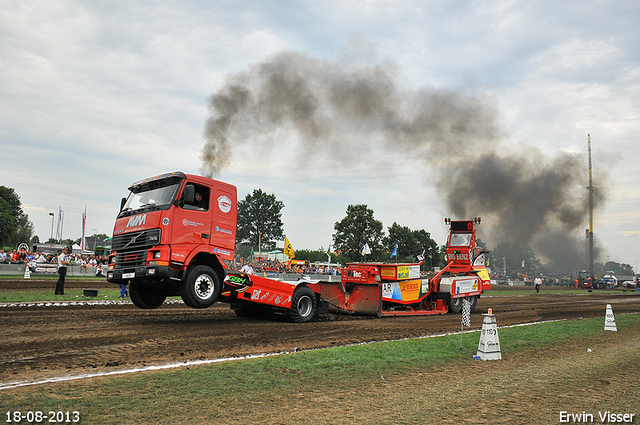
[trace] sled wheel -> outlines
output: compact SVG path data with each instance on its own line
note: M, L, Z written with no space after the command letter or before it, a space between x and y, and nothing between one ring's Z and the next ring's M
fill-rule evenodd
M312 321L315 316L317 309L317 301L315 293L311 289L306 286L298 286L295 290L293 296L292 295L291 307L289 311L288 317L291 322L300 323Z
M131 282L129 289L130 300L138 307L144 309L155 309L162 305L166 299L166 295L150 285L137 282Z
M470 310L471 311L472 311L476 308L477 304L478 298L477 296L472 296L467 298L467 300L471 303Z
M463 304L463 298L451 298L449 302L449 311L452 313L456 314L460 312L462 308Z
M218 276L211 267L203 265L192 267L188 272L187 278L180 283L180 294L185 304L193 308L207 308L214 304L221 292L221 285Z

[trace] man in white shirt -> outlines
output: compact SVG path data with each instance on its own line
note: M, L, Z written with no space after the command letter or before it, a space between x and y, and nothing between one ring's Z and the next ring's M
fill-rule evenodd
M250 274L253 275L254 273L254 269L249 264L245 264L241 269L240 271L244 273Z
M542 284L543 283L541 278L539 277L541 276L536 276L536 277L534 280L534 284L536 292L537 293L539 293L540 289L540 288Z
M55 295L64 295L64 285L67 271L67 267L70 263L70 260L67 254L68 252L68 248L64 247L61 254L58 257L58 268L59 278L56 284Z

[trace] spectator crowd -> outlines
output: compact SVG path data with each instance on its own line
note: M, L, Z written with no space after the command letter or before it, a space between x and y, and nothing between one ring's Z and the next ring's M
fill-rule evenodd
M11 264L30 264L35 263L56 264L58 256L53 254L47 254L36 252L29 252L25 250L17 250L15 249L9 252L0 249L0 263ZM100 265L106 265L108 261L108 257L104 256L89 255L73 254L69 254L71 265L80 266L84 271L88 267L96 267Z
M340 275L341 271L339 267L324 265L314 265L304 261L304 264L295 264L287 262L281 262L276 260L258 259L247 259L241 258L229 266L237 270L239 270L251 268L255 274L270 273L284 273L307 274L323 274Z

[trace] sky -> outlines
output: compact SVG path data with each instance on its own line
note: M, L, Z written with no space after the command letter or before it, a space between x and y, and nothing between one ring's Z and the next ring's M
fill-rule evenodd
M81 215L87 207L86 234L111 234L120 203L132 182L169 171L209 175L237 186L240 200L258 187L282 200L284 231L295 249L326 248L348 205L366 204L387 229L395 222L415 230L425 229L439 245L447 240L443 217L466 218L484 214L480 237L494 244L507 238L533 238L538 245L561 247L552 237L559 227L581 244L589 218L563 205L547 216L542 191L555 194L556 183L530 184L525 175L557 174L569 204L584 206L588 183L587 134L591 137L594 185L599 195L593 219L598 258L632 265L637 270L640 248L640 11L638 1L276 1L55 1L0 1L0 184L15 189L41 240L51 237L51 212L65 211L63 238L81 237ZM223 140L216 140L211 131L225 113L221 105L235 85L245 87L253 97L250 103L228 115ZM530 187L511 199L495 195L504 187L489 179L477 190L464 183L508 164L498 181ZM293 99L264 91L276 75L291 76L286 85L304 76L304 85ZM335 82L366 87L357 114L349 109L355 90L336 90ZM538 220L554 224L531 226L527 235L511 231L515 219L523 227ZM314 100L309 117L299 95L308 92ZM416 125L428 114L427 121L439 119L436 130ZM214 147L215 155L204 163L204 146ZM562 254L549 250L546 259ZM504 211L519 211L515 218Z

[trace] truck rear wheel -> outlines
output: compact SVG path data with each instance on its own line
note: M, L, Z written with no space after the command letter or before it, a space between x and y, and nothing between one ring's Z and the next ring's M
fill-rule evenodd
M130 298L134 305L143 309L155 309L162 305L166 299L166 295L150 285L138 282L131 282L129 288Z
M291 306L288 315L289 321L297 323L302 323L311 321L315 317L317 309L317 301L315 293L307 286L297 286L292 297Z
M186 279L180 283L179 289L181 297L185 304L193 308L207 308L214 304L221 292L221 286L219 277L212 268L204 265L200 265L189 269Z

